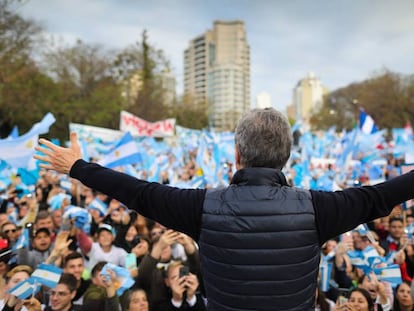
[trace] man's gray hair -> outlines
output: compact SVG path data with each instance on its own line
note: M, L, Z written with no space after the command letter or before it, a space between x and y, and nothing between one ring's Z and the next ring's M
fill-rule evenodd
M281 169L283 168L290 156L293 138L290 125L287 119L282 113L272 108L267 108L263 109L254 109L245 114L239 121L235 133L235 143L240 155L240 164L244 167L263 167Z

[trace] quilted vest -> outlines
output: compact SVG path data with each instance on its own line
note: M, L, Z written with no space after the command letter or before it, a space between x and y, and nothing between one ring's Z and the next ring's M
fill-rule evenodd
M314 310L314 304L320 254L319 242L311 196L308 191L287 186L284 176L277 170L265 168L249 168L237 172L229 188L207 191L203 208L201 233L199 241L202 271L208 302L208 310L226 311L243 310Z

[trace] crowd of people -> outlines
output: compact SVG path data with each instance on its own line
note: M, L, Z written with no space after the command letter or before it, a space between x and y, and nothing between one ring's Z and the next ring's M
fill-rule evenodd
M226 253L222 253L211 245L215 233L207 228L199 229L198 217L191 225L186 218L176 219L191 204L198 207L202 192L193 193L175 214L162 206L166 214L157 218L171 219L172 228L151 219L139 214L136 207L132 208L78 180L51 170L41 170L33 192L24 185L19 175L15 175L3 193L0 209L0 289L0 310L60 311L101 309L106 310L152 311L163 310L207 310L208 297L205 286L212 292L212 281L222 279L226 286L239 278L216 263L213 254L226 263L227 249L237 254L237 250L223 240L216 243L226 243ZM414 242L413 238L414 206L399 203L389 215L369 222L362 229L358 227L345 233L320 215L316 218L327 222L314 225L315 218L301 220L307 227L302 233L312 237L312 258L299 258L305 262L318 260L319 256L313 256L318 249L315 245L319 241L326 241L321 248L321 266L330 263L333 271L328 275L329 285L323 284L321 272L315 298L315 310L357 310L361 311L384 310L414 310L412 282L414 275ZM226 163L226 177L232 184L249 185L250 179L254 182L258 172L265 182L276 176L278 185L295 186L294 173L287 174L288 182L281 172L289 153L290 143L286 137L284 156L279 158L275 170L268 170L273 164L264 163L256 173L254 165L250 166L240 160L242 150L236 149L236 163ZM43 286L26 299L18 299L11 290L32 275L42 264L55 265L63 270L54 288ZM369 253L371 258L380 258L380 265L398 264L401 281L392 283L374 272L360 267L353 261L352 252ZM144 199L135 195L134 205L147 205L159 195L164 196L147 208L156 216L158 206L168 191L163 186ZM348 191L346 199L351 199L367 211L373 203L357 202L364 195L367 201L382 200L379 189L369 189L376 194L358 194ZM197 178L198 166L191 154L184 166L179 169L181 182ZM360 219L373 219L388 213L379 209L368 215L354 215L359 219L349 220L349 212L335 211L337 220L346 219L347 224L358 224ZM323 211L333 202L338 202L336 208L353 203L317 195L316 190L312 194L313 203ZM284 249L301 248L306 237L299 232L282 241L277 237ZM98 168L75 157L78 166L73 173L80 179L88 181L87 173ZM388 165L383 166L385 179L394 179L400 163L390 155ZM210 258L203 261L205 270L201 270L200 235L204 235L201 241ZM216 213L212 202L222 199L203 192L211 213ZM249 195L265 197L264 201L269 201L269 193L255 188ZM124 288L124 282L116 267L121 267L132 281ZM205 275L206 265L222 271L223 275ZM311 206L304 202L302 207L294 205L301 214L310 214ZM184 233L173 229L174 224L183 222L188 230ZM169 173L161 172L160 184L169 184ZM364 184L366 176L360 175L358 183L347 184L351 187L358 187ZM250 241L247 237L227 236L237 243ZM242 217L237 224L243 227L251 226L250 220ZM307 192L293 191L302 200L308 200ZM136 184L151 193L152 183ZM244 204L250 197L243 199L244 193L238 193L235 198ZM179 196L172 195L172 206L180 205ZM207 226L215 222L220 228L221 218L207 220ZM279 300L288 305L293 296L286 295ZM277 225L289 233L289 227L278 220ZM262 281L256 291L268 291ZM254 284L254 271L250 272L248 282ZM234 176L235 167L242 168L246 169ZM224 293L215 293L220 299L227 300ZM283 293L288 284L282 284L278 290ZM257 299L266 301L264 294L258 293ZM332 170L332 164L320 169L327 171ZM287 219L288 215L278 214L278 219ZM284 273L279 267L271 273ZM244 302L233 302L242 307ZM122 178L123 183L133 180ZM82 168L85 176L79 175ZM298 274L297 279L306 277ZM196 210L188 212L193 216ZM256 292L253 284L250 289ZM335 232L341 234L331 237ZM99 176L94 182L99 183ZM244 252L252 250L247 247Z
M33 194L23 191L15 191L22 188L20 177L16 176L3 197L0 212L0 232L4 246L0 253L1 294L0 310L90 310L97 307L108 311L117 310L205 310L205 298L199 266L198 248L194 240L182 233L169 229L138 214L116 200L85 186L73 179L70 192L60 186L60 176L51 171L42 171ZM11 295L8 291L30 275L42 263L52 264L64 269L56 289L43 287L33 298L22 301ZM120 282L115 274L105 277L100 273L107 263L126 268L135 283L121 295L116 295ZM82 208L90 214L90 230L77 226L75 218L69 219L64 212L74 206ZM29 232L30 244L26 247L17 246L25 231ZM106 207L104 212L95 208L96 201ZM17 217L10 217L12 213L17 213Z

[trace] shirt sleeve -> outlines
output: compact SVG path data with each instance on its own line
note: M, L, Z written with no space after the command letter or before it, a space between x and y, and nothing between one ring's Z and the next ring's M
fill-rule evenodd
M142 215L158 222L169 228L185 233L197 241L200 234L201 216L206 190L204 189L182 189L145 181L117 171L106 168L94 163L89 163L79 159L72 167L70 171L70 176L77 179L85 185L118 200L124 204L129 208L135 210Z
M354 228L362 223L366 223L378 218L386 216L391 212L394 207L414 197L414 170L385 182L372 186L366 186L346 189L342 191L331 192L317 191L311 190L312 199L316 217L316 224L319 232L320 242L322 244L326 241Z

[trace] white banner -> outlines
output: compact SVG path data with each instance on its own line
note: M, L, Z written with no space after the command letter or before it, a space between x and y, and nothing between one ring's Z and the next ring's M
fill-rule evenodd
M70 132L75 132L79 135L77 136L84 139L99 138L105 142L112 142L121 138L124 134L123 132L105 128L86 125L74 123L70 123L69 128Z
M125 132L129 131L133 136L146 136L159 137L174 136L174 129L176 120L172 118L170 119L163 120L152 123L138 117L130 113L125 111L121 111L120 122L120 130Z

